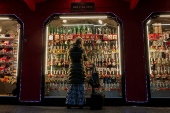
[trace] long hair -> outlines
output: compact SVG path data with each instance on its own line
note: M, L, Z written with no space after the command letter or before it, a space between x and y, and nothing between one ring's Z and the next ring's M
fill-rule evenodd
M78 37L77 36L74 42L76 44L83 48L84 48L84 42L82 38Z

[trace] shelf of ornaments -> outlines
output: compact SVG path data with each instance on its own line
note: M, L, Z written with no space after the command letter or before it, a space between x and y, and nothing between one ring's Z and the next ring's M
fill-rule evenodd
M65 53L48 53L48 57L50 55L68 55ZM112 53L115 54L119 54L119 52L117 51L113 52L113 51L110 53L103 53L103 55L111 55ZM99 54L101 53L91 53L95 55ZM89 53L87 52L85 53L90 54L90 51ZM55 59L57 58L52 58ZM89 54L89 56L90 56L90 55ZM93 56L93 55L92 54L92 56Z
M108 65L102 66L102 63L101 66L95 66L95 67L106 68L110 68L115 67L119 65L119 63L114 64L116 65ZM68 63L67 65L61 65L55 64L51 65L51 63L48 65L46 66L54 66L62 68L68 68L69 67ZM86 68L89 68L94 66L91 65L95 63L93 63L92 64L91 63L89 67L89 65L87 66L86 64Z
M18 40L18 37L0 37L0 40L12 40L13 39Z
M81 38L85 41L100 41L98 40L105 41L117 41L117 39L113 39L109 38L111 39L107 38L103 38L103 35L102 37L97 39L93 38L82 38L83 37L79 35L80 39ZM74 41L76 39L70 39L56 40L49 40L48 38L48 42L53 41L51 42L56 41L56 42L63 41ZM62 35L65 36L67 35ZM93 35L93 34L92 33L92 35Z
M6 49L11 49L16 48L17 50L17 46L10 46L2 45L4 46L0 45L0 49L3 49L1 48Z
M11 76L15 76L16 74L15 73L17 72L9 72L7 73L3 72L5 73L0 73L0 76L6 75Z
M64 52L60 53L62 52L54 52L56 53L52 52L53 53L49 52L48 53L49 55L53 54L53 55L57 54L58 55L66 55L66 53Z
M163 49L159 50L160 49L154 50L153 49L148 51L152 52L156 52L154 51L163 52L168 52L170 50L161 50Z

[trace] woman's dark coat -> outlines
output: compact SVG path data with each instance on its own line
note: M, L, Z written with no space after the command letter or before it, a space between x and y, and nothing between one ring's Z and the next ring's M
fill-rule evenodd
M83 61L87 61L87 56L86 58L85 50L83 48L79 47L79 45L75 43L70 47L70 48L68 52L69 58L69 69L68 71L69 79L68 83L71 84L84 84L86 76L85 67Z

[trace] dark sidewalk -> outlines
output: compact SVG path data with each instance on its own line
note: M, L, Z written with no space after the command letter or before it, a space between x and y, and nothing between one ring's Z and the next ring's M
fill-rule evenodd
M80 109L76 108L68 109L65 107L57 107L51 106L53 107L47 106L24 106L8 105L0 105L0 113L169 113L170 111L170 107L134 107L136 106L130 107L132 106L124 107L123 105L123 107L107 106L105 107L101 110L90 110L90 108L88 107L84 107L84 109Z

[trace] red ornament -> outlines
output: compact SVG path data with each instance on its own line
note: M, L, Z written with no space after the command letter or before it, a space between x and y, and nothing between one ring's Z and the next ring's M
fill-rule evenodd
M6 77L4 80L3 78L3 82L7 82L7 81Z
M112 91L114 88L111 88Z
M55 75L56 78L58 78L58 75Z
M117 88L117 90L120 90L120 88Z
M92 54L92 52L89 53Z
M101 74L101 78L104 78L106 76L102 75Z
M57 88L54 89L57 90Z
M162 47L160 48L164 50L165 49L164 46L160 46Z
M164 75L166 77L169 75Z
M96 88L96 90L99 90L99 88Z
M119 75L117 73L116 77L119 78Z
M50 74L47 75L51 78L53 76Z
M151 75L151 77L154 77L154 75Z
M52 90L51 86L49 89Z
M161 77L161 75L158 75L158 77Z
M166 90L169 90L169 88L166 88Z
M63 75L59 76L62 78L65 76Z
M108 78L108 75L105 75L106 78Z
M67 90L67 88L64 88L64 90Z
M104 90L106 88L101 88Z
M91 88L88 88L88 90L91 90Z
M163 90L163 88L160 88L160 90Z
M90 77L90 75L86 75L89 77Z

